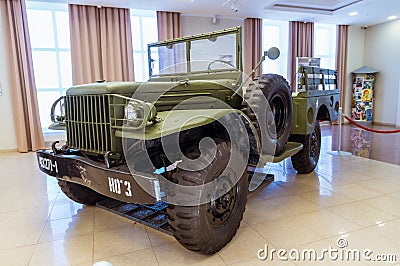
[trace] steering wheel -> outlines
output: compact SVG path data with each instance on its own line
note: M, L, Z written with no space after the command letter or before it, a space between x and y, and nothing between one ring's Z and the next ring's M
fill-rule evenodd
M211 66L215 63L222 63L228 65L233 68L235 68L235 66L231 63L227 61L219 59L218 59L211 61L208 65L207 70L211 70Z

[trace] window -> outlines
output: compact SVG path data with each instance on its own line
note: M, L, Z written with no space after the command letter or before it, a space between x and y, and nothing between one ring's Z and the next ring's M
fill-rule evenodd
M330 24L325 24L315 23L314 34L314 57L321 58L321 68L336 69L335 63L336 59L336 25Z
M42 127L44 132L49 132L48 127L51 123L50 116L50 112L51 106L56 99L65 94L66 89L72 85L72 74L70 48L68 8L67 4L58 4L27 1L27 13L29 30L32 52L33 64L38 97L40 118Z
M287 78L288 54L288 46L289 24L287 21L267 20L263 19L263 50L265 51L272 47L278 47L281 53L279 58L273 61L267 59L263 64L263 73L274 73L279 74L286 78Z
M131 25L133 46L134 62L135 81L147 81L149 77L147 50L147 44L156 42L158 41L157 24L156 11L140 10L131 9Z

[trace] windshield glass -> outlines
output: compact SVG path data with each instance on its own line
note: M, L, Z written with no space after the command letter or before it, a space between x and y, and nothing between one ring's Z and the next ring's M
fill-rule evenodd
M197 35L164 42L157 43L149 45L150 63L150 76L171 74L188 73L217 70L241 69L241 62L238 53L239 47L238 36L240 36L240 30L234 29L207 34Z
M176 43L171 45L151 47L151 57L150 61L152 70L151 75L167 74L180 73L185 73L187 68L186 63L187 65L186 50L186 43Z
M237 68L236 63L236 36L231 34L232 35L228 35L199 40L192 41L191 44L190 57L191 71L201 71L215 69L220 69Z

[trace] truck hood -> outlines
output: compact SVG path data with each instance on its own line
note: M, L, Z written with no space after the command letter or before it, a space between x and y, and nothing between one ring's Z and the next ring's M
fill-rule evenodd
M130 96L137 91L140 86L140 93L158 93L168 91L172 91L177 92L182 91L202 92L204 89L209 90L216 90L224 88L232 88L237 81L230 79L219 79L217 80L193 80L189 81L167 82L110 82L94 83L74 86L67 90L66 95L87 95L110 94L116 94Z

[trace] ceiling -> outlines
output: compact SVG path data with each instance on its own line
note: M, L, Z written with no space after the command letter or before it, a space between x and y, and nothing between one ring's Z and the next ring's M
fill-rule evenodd
M50 2L75 3L93 5L109 6L166 11L175 11L190 15L208 16L212 17L216 15L228 18L239 18L254 17L277 20L300 21L366 26L370 26L388 21L387 16L396 16L400 18L400 0L53 0ZM231 10L232 2L235 3L233 7L237 8L237 12ZM350 12L358 12L357 16L349 16ZM49 0L34 0L37 1L51 1Z

